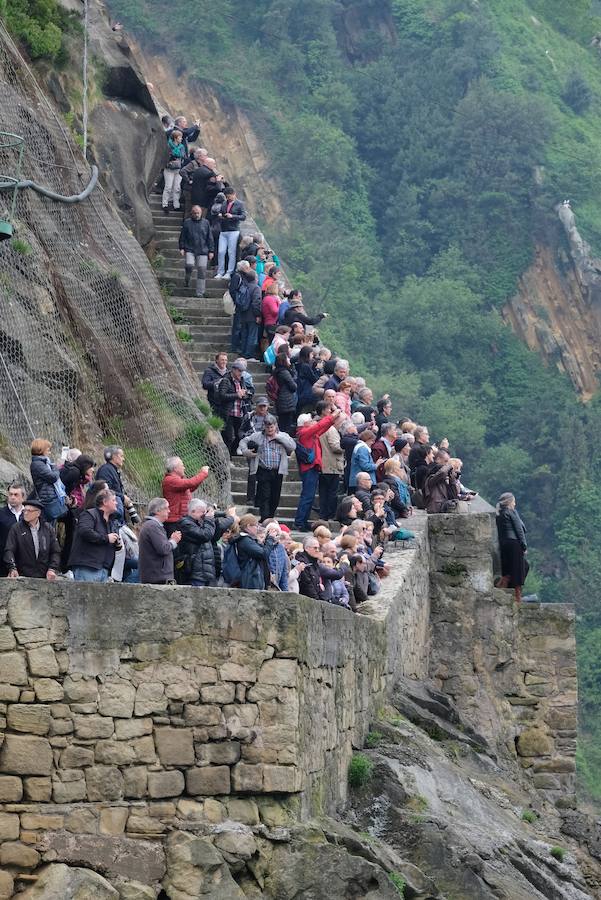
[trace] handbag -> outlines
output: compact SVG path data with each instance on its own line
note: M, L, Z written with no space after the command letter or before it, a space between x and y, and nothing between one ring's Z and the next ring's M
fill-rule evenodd
M235 311L235 305L230 293L228 289L223 296L223 307L225 315L233 316Z
M263 354L263 358L266 365L273 366L275 362L276 358L275 349L272 342L266 349Z
M368 590L367 592L369 596L373 596L378 594L381 586L379 578L375 574L370 572L368 575Z

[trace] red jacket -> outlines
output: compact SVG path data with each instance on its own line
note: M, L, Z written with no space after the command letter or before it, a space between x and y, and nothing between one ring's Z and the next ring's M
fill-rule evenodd
M164 498L169 501L170 509L169 516L166 522L173 523L177 522L187 514L188 510L188 504L193 491L206 479L208 473L200 472L191 478L184 478L173 472L165 474L162 484L162 493Z
M334 424L334 416L328 415L316 422L303 426L297 430L296 441L309 450L313 449L315 453L315 460L313 464L300 464L299 468L301 472L305 472L312 468L316 467L321 470L322 458L322 449L319 437L327 432L330 427Z
M262 303L262 316L264 325L268 326L272 326L276 324L278 319L278 314L280 303L279 297L268 292L263 298Z
M379 439L373 443L371 450L371 455L374 462L376 463L381 459L390 459L390 453L388 448L382 439ZM376 469L376 478L378 483L382 481L385 475L384 464Z

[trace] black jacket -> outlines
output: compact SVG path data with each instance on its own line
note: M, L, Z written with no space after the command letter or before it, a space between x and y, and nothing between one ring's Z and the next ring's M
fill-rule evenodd
M276 402L276 409L277 413L282 414L290 413L296 411L297 403L297 388L296 381L292 373L290 368L282 366L276 365L274 372L275 377L279 386L279 391Z
M344 571L329 568L313 558L305 552L301 552L296 559L307 564L301 573L299 577L299 591L301 595L328 602L332 600L332 588L330 582L344 577Z
M396 478L391 475L385 475L380 484L389 488L393 491L394 497L389 502L389 504L396 516L400 516L404 514L408 508L401 500L399 488Z
M527 550L526 534L526 528L519 515L515 509L502 508L497 515L496 521L499 539L500 543L507 540L518 540L523 551Z
M362 512L364 516L367 513L372 510L372 506L371 495L370 491L360 488L355 488L354 494L357 498L362 504Z
M212 231L210 226L208 220L204 218L196 220L191 217L184 220L179 239L179 249L192 253L196 256L204 256L214 252L214 240Z
M120 473L117 467L109 461L99 467L96 474L96 480L103 481L107 483L109 489L116 493L119 498L123 501L125 491L123 485Z
M195 168L187 177L190 187L192 205L199 205L204 209L208 209L210 199L208 190L211 178L215 176L215 172L205 165L200 165Z
M220 372L216 364L212 362L205 370L202 377L202 387L207 393L207 397L210 404L213 408L219 408L219 397L217 392L218 382L224 377L224 373Z
M111 570L114 562L115 552L114 544L109 543L108 534L112 532L118 532L118 523L112 519L107 523L101 510L95 508L81 511L75 532L69 562L69 567L77 567L81 566L98 570L104 569Z
M9 531L4 552L3 561L8 571L16 569L20 575L35 578L45 578L48 570L60 571L60 560L61 550L54 529L40 519L38 539L39 543L39 551L36 559L33 540L30 527L23 521L14 524Z
M7 570L3 562L3 556L7 538L12 526L22 519L22 512L18 520L9 509L8 505L0 508L0 577L6 576Z
M178 528L182 533L182 538L176 550L176 558L190 556L191 564L190 581L200 582L205 586L214 586L216 582L215 559L214 548L212 542L215 536L216 526L215 518L209 517L201 517L198 521L190 516L184 516L178 524Z
M243 203L237 198L233 203L230 212L232 218L226 218L228 200L224 201L221 208L222 217L220 220L222 232L234 232L240 230L240 223L246 219L246 211Z
M298 307L289 307L286 313L285 311L283 324L289 326L296 322L299 322L304 325L316 325L320 323L324 317L324 313L320 313L316 316L312 317L307 316L306 313L300 312Z
M53 464L48 465L48 459L44 456L32 456L31 460L30 469L32 479L35 491L39 499L45 506L57 499L57 495L54 485L59 479L60 475L58 467Z
M256 275L254 271L249 275L242 273L242 280L249 285L251 302L247 310L240 310L239 317L241 323L254 323L256 319L261 317L262 307L262 294L261 289L258 283ZM239 293L239 288L236 292L237 296ZM232 295L233 299L236 300Z
M225 416L231 415L234 404L238 396L235 386L236 385L230 371L219 382L217 393L217 401ZM242 379L241 384L246 391L246 397L241 399L244 405L248 406L254 393L254 387L247 385Z
M225 513L220 512L216 512L214 517L215 525L215 533L213 537L212 543L215 565L215 574L218 579L222 573L222 563L223 561L222 548L219 542L220 539L227 530L231 528L234 523L233 517L229 516Z

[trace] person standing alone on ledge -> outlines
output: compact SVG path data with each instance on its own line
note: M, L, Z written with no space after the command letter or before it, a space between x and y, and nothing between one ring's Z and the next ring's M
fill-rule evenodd
M497 588L513 588L516 602L520 603L522 598L522 588L529 570L529 564L525 557L527 551L526 528L517 511L515 495L507 491L500 496L497 505L497 513L496 522L500 545L502 577L495 583Z

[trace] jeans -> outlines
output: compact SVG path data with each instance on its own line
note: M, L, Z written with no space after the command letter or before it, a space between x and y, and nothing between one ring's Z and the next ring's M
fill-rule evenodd
M288 434L292 434L296 425L297 416L295 410L284 413L276 412L278 422L279 430Z
M337 503L337 493L340 477L338 474L320 474L319 479L319 515L321 519L327 520L331 520L335 518Z
M297 528L306 528L307 526L317 488L319 476L319 469L314 465L313 467L300 474L302 485L301 493L295 518L294 525Z
M171 170L166 167L163 171L165 185L162 197L162 204L163 208L167 207L170 200L172 200L174 209L180 209L181 177L179 170Z
M232 318L231 347L232 352L241 352L242 348L242 325L240 321L240 311L236 309Z
M73 567L72 572L73 570L74 581L78 582L103 583L107 581L108 577L108 570L104 569L99 570L86 567Z
M279 504L283 479L283 476L276 470L268 469L264 468L259 465L257 472L256 505L259 507L259 515L261 520L274 517Z
M218 275L225 275L225 256L227 250L228 256L228 261L227 272L230 276L233 272L236 264L237 247L240 231L232 231L226 232L222 231L219 236L218 251Z
M258 342L258 325L254 322L245 322L241 324L241 354L244 359L251 359L256 355Z
M188 282L193 269L197 268L196 296L200 296L205 293L208 255L195 255L190 252L186 252L185 257L186 282Z
M242 417L226 416L225 425L222 433L223 439L231 455L235 453L240 439L239 434L240 426L242 422Z

